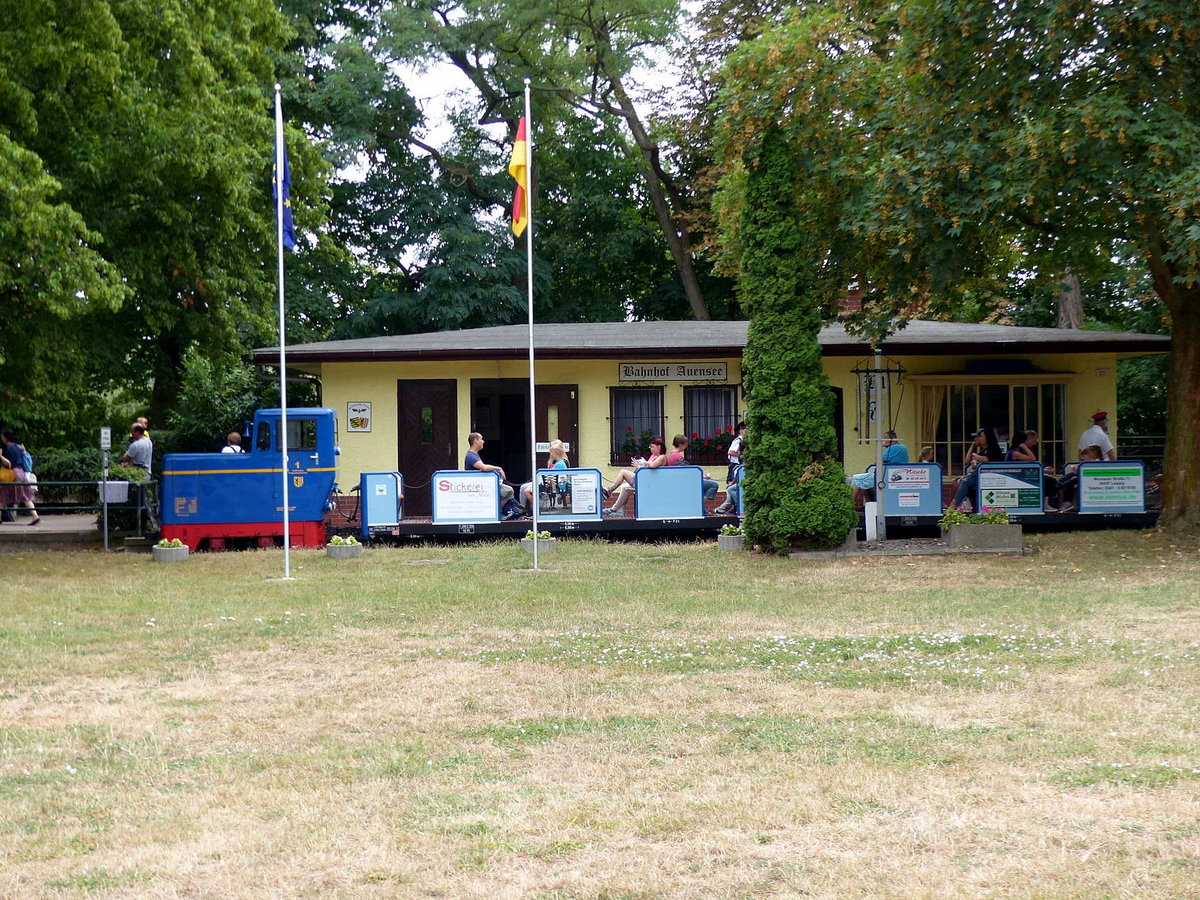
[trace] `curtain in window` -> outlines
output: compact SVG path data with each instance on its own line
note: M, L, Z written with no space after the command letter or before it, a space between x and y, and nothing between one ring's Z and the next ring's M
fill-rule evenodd
M946 391L946 385L922 385L920 389L921 393L921 419L919 427L919 435L918 446L935 444L939 425L944 414Z

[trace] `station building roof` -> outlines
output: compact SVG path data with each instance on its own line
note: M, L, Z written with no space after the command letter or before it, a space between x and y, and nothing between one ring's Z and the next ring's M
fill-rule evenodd
M879 349L888 355L975 355L1004 356L1056 353L1104 352L1124 357L1170 352L1170 336L1099 331L914 320L881 342ZM551 323L534 325L534 346L538 359L581 358L605 359L632 355L683 358L741 357L746 343L748 323L744 321L656 321L607 323ZM299 365L328 362L501 359L526 357L528 353L528 325L516 325L317 342L287 346L287 362ZM824 356L861 356L872 351L870 343L836 323L824 327L818 336ZM266 365L278 361L278 346L253 350L253 361Z

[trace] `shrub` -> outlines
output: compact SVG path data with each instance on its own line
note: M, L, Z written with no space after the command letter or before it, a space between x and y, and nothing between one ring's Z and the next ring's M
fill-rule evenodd
M782 552L793 546L819 548L838 546L857 520L852 492L838 463L833 400L822 364L818 336L822 323L820 307L821 290L815 273L820 269L821 255L809 228L799 220L794 195L797 182L788 145L779 131L771 130L765 136L757 159L749 159L741 233L741 295L750 319L743 369L747 390L747 439L743 454L747 537L756 546Z

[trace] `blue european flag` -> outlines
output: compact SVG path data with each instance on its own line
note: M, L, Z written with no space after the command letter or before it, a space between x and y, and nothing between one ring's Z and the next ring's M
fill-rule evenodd
M291 174L285 144L281 148L281 153L283 160L283 172L282 193L283 198L282 219L282 236L283 246L289 250L295 248L297 241L297 237L293 219L290 197ZM273 168L272 189L272 196L278 208L278 193L279 187L277 173L277 165Z

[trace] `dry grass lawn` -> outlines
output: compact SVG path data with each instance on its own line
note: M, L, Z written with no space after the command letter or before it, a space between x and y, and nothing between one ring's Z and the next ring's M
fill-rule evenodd
M203 554L168 567L136 555L0 554L8 591L0 601L0 898L313 897L582 898L1200 898L1200 555L1196 543L1136 532L1035 537L1033 555L805 562L718 552L712 544L651 546L564 542L537 575L515 544L369 549L358 562L332 561L311 550L293 553L296 582L280 583L280 552Z

